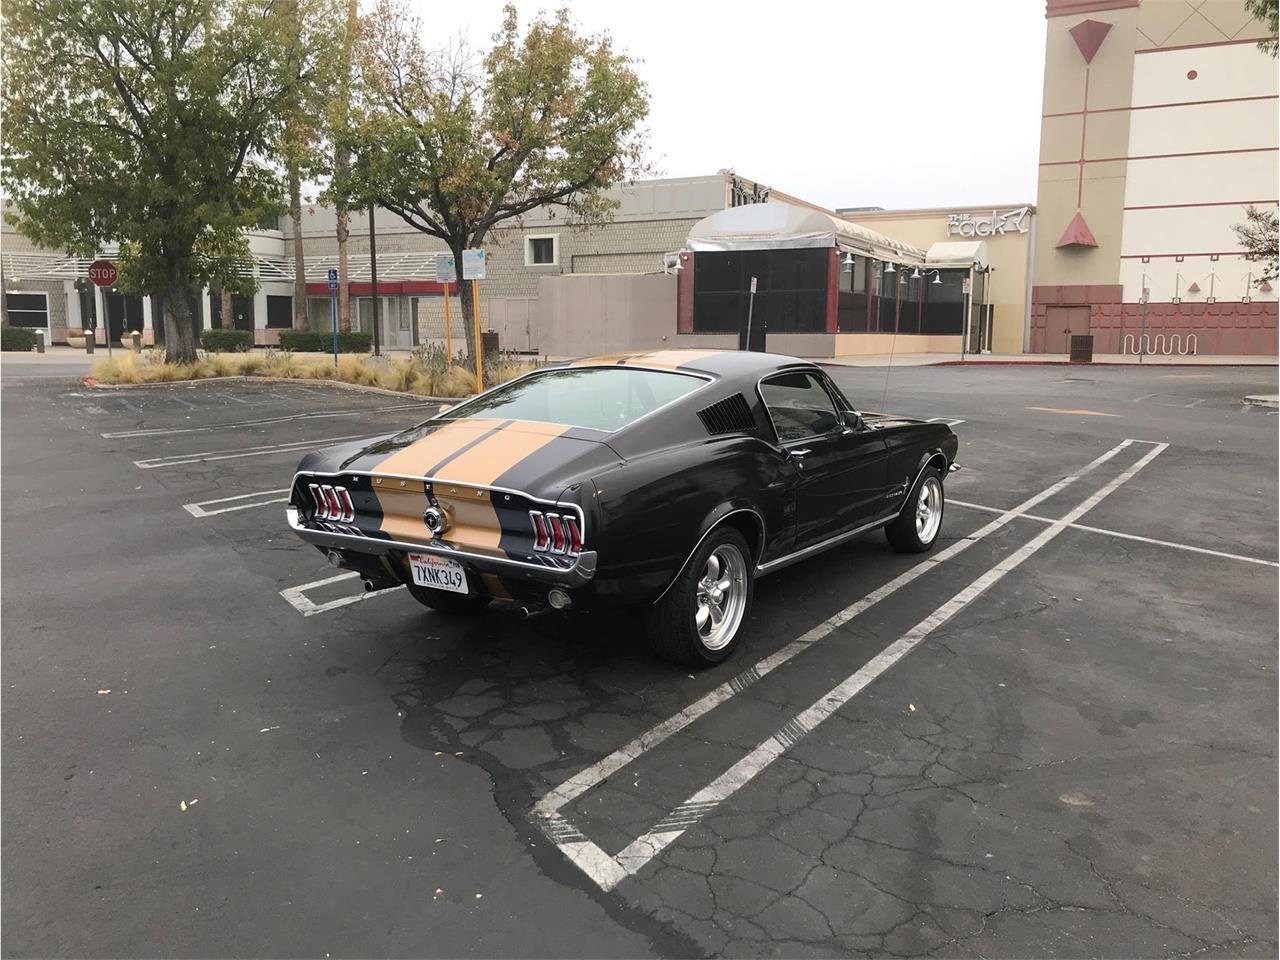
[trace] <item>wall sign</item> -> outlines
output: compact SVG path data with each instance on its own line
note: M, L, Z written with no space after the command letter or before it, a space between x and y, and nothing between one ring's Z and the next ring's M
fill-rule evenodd
M990 215L976 215L969 213L948 214L947 225L947 236L987 237L1005 234L1009 232L1024 234L1029 231L1030 206L1023 207L1005 212L992 211Z
M767 202L771 192L771 188L752 182L733 174L729 180L729 207L736 207L744 205Z

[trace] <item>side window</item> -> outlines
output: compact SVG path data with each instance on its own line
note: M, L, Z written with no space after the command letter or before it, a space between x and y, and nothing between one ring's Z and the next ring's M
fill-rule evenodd
M839 428L840 419L829 394L814 375L804 372L796 372L771 377L760 384L761 395L772 420L780 443L785 443L830 433Z
M857 408L852 405L848 399L834 382L828 377L824 376L823 379L826 387L831 395L835 400L838 407L842 410L855 411Z

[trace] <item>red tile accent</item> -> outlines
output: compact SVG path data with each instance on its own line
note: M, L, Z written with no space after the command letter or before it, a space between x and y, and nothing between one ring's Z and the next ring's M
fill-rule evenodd
M1277 95L1256 95L1246 96L1189 101L1185 101L1091 109L1087 113L1107 113L1161 109L1178 107L1264 100L1274 100L1278 99ZM1046 118L1050 118L1080 115L1086 111L1080 110L1042 114Z
M1073 246L1097 247L1097 242L1081 213L1077 212L1055 245L1059 248Z
M1041 161L1039 166L1075 165L1082 163L1107 163L1125 161L1147 160L1181 158L1196 156L1227 155L1262 152L1275 152L1280 149L1276 147L1256 147L1250 148L1231 149L1152 155L1144 155L1098 158L1088 158L1078 160Z
M689 253L681 253L679 258L683 268L678 272L677 289L677 333L693 333L694 273L696 266L696 255Z
M1256 37L1179 45L1137 49L1134 54L1150 54L1191 49L1196 49L1249 43L1256 44L1260 38Z
M1134 7L1139 6L1139 0L1046 0L1046 18L1050 18Z
M1081 22L1068 30L1087 64L1091 62L1112 27L1111 23L1089 19Z

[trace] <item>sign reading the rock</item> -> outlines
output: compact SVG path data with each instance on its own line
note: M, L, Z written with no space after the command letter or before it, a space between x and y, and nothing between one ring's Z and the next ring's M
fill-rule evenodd
M111 261L99 259L93 262L90 266L88 272L89 279L95 284L101 287L109 287L114 285L118 278L118 271L116 267Z
M1009 232L1028 233L1030 207L1025 206L1005 212L992 211L990 215L976 215L969 213L948 214L947 225L947 236L986 237L1001 235Z

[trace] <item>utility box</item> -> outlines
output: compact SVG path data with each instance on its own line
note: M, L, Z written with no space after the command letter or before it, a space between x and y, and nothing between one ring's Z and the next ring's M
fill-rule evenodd
M1072 335L1070 338L1069 353L1069 363L1093 363L1093 353L1094 339L1092 335Z

